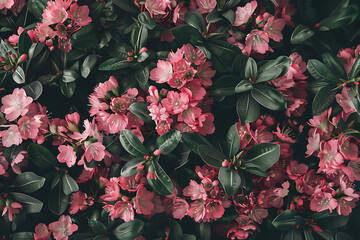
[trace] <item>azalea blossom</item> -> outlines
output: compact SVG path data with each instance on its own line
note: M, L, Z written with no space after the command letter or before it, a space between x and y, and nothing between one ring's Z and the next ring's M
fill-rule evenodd
M15 88L12 94L4 96L1 100L2 105L0 109L4 114L5 112L5 118L10 121L12 121L16 120L19 116L23 116L27 113L29 109L28 108L29 104L33 101L31 97L27 97L24 89Z
M54 222L49 224L49 230L52 231L53 235L56 240L68 240L68 237L72 235L73 233L74 232L78 230L78 226L75 224L73 224L71 219L70 216L66 215L61 215L58 221Z

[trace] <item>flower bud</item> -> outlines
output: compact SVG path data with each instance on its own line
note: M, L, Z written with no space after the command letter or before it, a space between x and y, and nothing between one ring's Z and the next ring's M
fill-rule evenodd
M161 154L161 150L160 149L156 149L153 154L156 156L159 156Z
M140 53L147 52L149 50L145 47L144 47L140 49Z

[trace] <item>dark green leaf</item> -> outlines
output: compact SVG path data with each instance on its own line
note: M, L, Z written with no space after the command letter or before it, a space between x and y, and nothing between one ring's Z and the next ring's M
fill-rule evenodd
M122 69L127 67L131 65L131 63L126 60L128 59L118 58L112 58L108 59L104 62L100 64L98 69L102 71L110 71Z
M221 77L212 85L211 92L211 94L214 96L230 96L235 94L235 88L237 85L239 81L236 76L230 75L226 75Z
M246 63L245 68L245 79L252 79L254 81L256 79L257 73L257 65L255 61L255 60L250 57L249 57Z
M265 82L284 76L288 71L290 67L291 61L290 57L281 56L273 60L266 61L266 63L259 68L257 77L256 82L256 83Z
M41 210L43 206L43 203L40 201L28 195L22 193L12 192L11 193L12 197L23 206L23 211L25 211L27 213L39 213Z
M150 72L149 67L150 66L146 66L146 67L139 69L135 74L135 76L136 80L140 83L138 84L146 85L148 81Z
M229 129L227 133L227 152L230 159L232 159L239 150L240 146L240 137L236 127L236 123L229 128Z
M75 192L79 191L79 189L78 185L72 177L68 174L64 174L61 181L62 183L62 188L65 195L68 195Z
M113 0L112 2L119 7L129 13L137 13L139 11L136 6L132 0Z
M196 223L196 230L198 238L198 239L203 240L211 240L211 227L210 223L206 222L199 222L201 223Z
M116 155L117 155L122 151L122 147L118 137L115 135L113 136L104 136L103 141L103 145L107 148L105 149L111 153L111 154Z
M12 233L11 238L13 240L33 240L34 238L34 234L31 232L17 232L13 234Z
M107 231L107 229L105 225L101 222L96 220L88 219L88 224L91 228L95 234L100 234L105 233L103 232Z
M84 26L73 34L71 36L71 44L76 47L83 49L84 48L94 48L98 46L100 41L99 37L95 28L93 24L88 24L90 25Z
M244 157L246 167L251 167L256 166L263 170L265 170L269 168L275 164L279 158L280 154L280 147L278 144L272 143L260 143L250 148Z
M304 236L305 236L305 240L314 240L313 234L307 229L303 228Z
M344 79L348 76L347 75L340 59L335 57L332 53L328 52L324 53L323 53L322 57L325 65L337 76Z
M31 143L28 148L28 154L30 161L40 168L47 169L56 167L58 161L55 157L48 149L43 146L39 145L40 144Z
M94 236L95 237L93 233L77 233L79 234L74 234L68 239L71 240L94 240Z
M350 72L349 77L350 80L356 77L360 71L360 56L358 56L355 61L352 67Z
M198 152L203 161L209 165L215 167L220 167L222 166L222 162L226 159L226 156L220 151L210 146L206 145L202 145L198 146Z
M198 147L201 145L206 145L211 146L211 145L205 137L196 132L187 132L182 134L182 140L188 148L190 148L193 152L198 154Z
M303 43L310 38L316 33L310 29L309 28L304 26L300 24L295 28L291 36L291 40L290 40L292 44L301 44Z
M202 14L197 11L193 10L188 12L185 14L185 23L193 27L201 32L205 32L205 22L203 17Z
M236 107L237 113L242 123L248 123L256 121L259 117L260 113L260 106L254 99L251 95L250 93L245 93L240 96L237 102Z
M138 157L143 157L148 154L146 149L139 139L137 137L132 131L125 129L121 131L120 136L120 141L125 150L131 154Z
M248 80L243 80L241 81L236 85L235 90L236 93L241 93L249 91L253 88L253 84Z
M335 99L335 96L337 92L336 90L334 91L332 87L324 87L320 89L320 90L316 95L313 101L312 107L312 111L314 115L319 115L321 114L327 109L331 106Z
M334 229L338 228L343 227L347 224L350 218L350 216L339 215L335 212L333 212L333 213L323 218L317 219L317 223L320 227L322 226L328 229Z
M138 15L138 19L141 24L151 30L155 28L156 26L156 22L154 18L152 18L148 12L143 12Z
M285 210L276 217L272 222L273 226L281 230L289 230L296 229L296 228L298 224L295 220L295 216L297 215L296 211L292 210Z
M206 18L206 22L210 23L214 23L218 22L222 20L222 16L221 15L218 11L217 8L214 8L211 12L207 14Z
M180 131L174 130L173 129L171 130L157 138L156 143L156 147L161 150L161 154L167 155L175 149L179 143L182 135Z
M63 95L69 98L71 98L73 95L75 91L76 87L76 83L75 81L73 82L65 83L67 82L60 81L60 89Z
M171 195L173 192L174 186L170 178L169 177L157 161L153 160L150 165L155 172L156 176L156 179L147 178L149 185L159 194L163 196L167 195Z
M11 187L13 187L20 191L24 193L31 193L36 191L43 187L43 186L45 182L45 178L39 176L32 172L25 172L21 174L16 176L13 181Z
M48 0L29 0L27 4L28 6L29 11L38 19L40 19L42 16L43 11L47 6L47 4Z
M226 72L231 70L231 67L233 62L235 58L238 54L241 54L241 50L236 46L232 44L225 41L210 39L206 41L205 46L209 51L211 54L211 61L218 73L219 72Z
M143 164L146 160L144 158L138 157L140 158L135 158L128 161L121 169L121 176L124 177L128 177L132 176L136 174L141 170L137 168L139 164Z
M233 24L235 20L236 16L235 12L234 11L230 9L231 10L229 10L222 14L223 17L228 20L230 24Z
M183 25L171 29L171 32L172 34L179 43L179 44L183 44L190 43L194 45L196 45L198 41L202 39L203 38L200 32L195 28L188 25Z
M268 109L276 111L281 110L285 110L287 107L287 103L284 98L282 94L278 91L270 87L258 84L251 90L251 94L254 99L261 105Z
M226 167L221 167L220 169L218 178L224 189L227 196L230 197L234 195L238 190L240 188L241 180L241 179L238 173L233 169Z
M232 74L239 77L240 79L244 79L245 77L245 65L246 67L248 60L249 62L249 57L241 54L242 55L237 55L234 60L232 64Z
M140 220L136 219L132 220L134 221L126 222L121 224L112 231L114 232L112 232L116 238L116 239L121 240L132 240L140 235L143 230L144 226L144 222Z
M136 24L132 31L131 35L131 39L130 41L133 47L135 52L137 52L143 47L144 47L147 41L148 36L148 32L147 28L142 25L138 26L140 25Z
M294 230L287 231L283 236L281 239L282 240L303 240L303 238L300 230L298 229L292 229Z
M316 30L323 31L327 31L333 29L340 28L344 26L348 25L352 23L357 19L359 12L359 7L357 4L353 4L348 6L344 8L339 8L329 16L321 21L319 22L319 26Z
M146 52L142 52L137 58L137 62L141 63L145 61L149 56L150 55Z
M97 59L96 53L91 55L87 56L84 61L81 67L81 74L83 78L87 78L89 75L91 71L94 67L96 63Z
M23 87L27 95L28 96L32 98L34 99L32 100L37 100L41 95L43 91L43 87L41 83L38 81L34 81L29 84Z
M149 115L150 113L147 107L148 107L148 104L144 102L136 102L132 104L131 104L129 108L131 112L141 119L142 121L147 122L151 122L152 120L151 116Z
M69 201L69 196L64 194L62 189L61 186L62 185L61 180L54 188L49 191L48 198L48 207L51 212L57 215L61 215L66 209L68 205Z
M336 83L339 81L337 77L331 72L329 68L319 61L315 59L312 59L308 61L307 65L307 69L309 72L315 79L325 81L331 83Z
M12 76L13 80L18 84L22 84L25 83L25 73L22 67L21 66L17 66L17 67L15 71Z
M18 47L19 49L19 56L21 56L23 54L28 54L28 52L32 44L31 38L29 36L27 32L28 31L23 31L19 37Z

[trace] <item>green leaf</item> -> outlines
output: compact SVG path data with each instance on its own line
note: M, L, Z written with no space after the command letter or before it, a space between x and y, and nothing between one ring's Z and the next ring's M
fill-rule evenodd
M36 191L43 187L43 186L45 182L45 178L39 176L32 172L25 172L21 174L16 176L13 181L11 187L15 188L19 191L25 193L31 193Z
M216 81L214 82L211 88L211 94L214 96L230 96L235 94L235 87L237 86L238 82L238 78L232 75L226 75L221 77Z
M198 147L198 152L203 161L209 165L215 167L220 167L222 166L222 162L227 158L222 152L210 146L206 145L201 145L199 146Z
M266 61L266 63L259 68L257 78L255 82L256 83L267 82L267 81L275 79L284 76L288 71L290 67L291 61L290 57L281 56L273 60Z
M243 80L241 81L236 85L235 90L236 93L241 93L249 91L253 88L253 84L248 80Z
M75 81L79 78L79 74L74 70L70 69L65 69L64 71L63 69L62 81L66 83L69 83Z
M270 175L265 171L263 170L258 167L254 167L250 168L247 168L246 171L253 174L263 177L267 177Z
M92 55L87 56L84 61L81 67L81 74L83 78L87 78L92 70L96 64L97 60L97 58L96 54L92 54Z
M278 144L272 143L260 143L250 148L244 157L245 163L245 167L248 168L258 167L263 170L265 170L269 168L275 164L279 158L280 154L280 147Z
M199 154L198 149L199 146L202 145L206 145L211 146L211 145L205 137L196 132L187 132L182 134L182 140L187 147L191 149L194 153Z
M305 240L314 240L314 238L311 232L307 229L303 228L304 236L305 236Z
M250 123L255 121L259 118L260 112L260 106L251 95L250 93L246 93L241 95L237 101L236 107L237 113L243 125L245 123Z
M161 150L161 154L167 155L175 149L179 143L182 135L181 132L173 129L171 130L157 138L156 143L156 147Z
M255 61L255 60L250 57L249 57L246 63L245 68L245 78L248 79L252 79L254 81L256 79L257 73L257 65Z
M122 152L122 147L118 137L115 135L111 136L104 136L103 139L103 145L107 148L105 149L111 153L111 154L116 155L120 154L121 150Z
M312 113L315 115L319 115L321 114L327 109L331 106L335 99L335 96L337 92L336 90L334 91L332 87L324 87L320 89L320 90L316 95L313 101L312 106Z
M340 7L335 10L331 15L319 22L319 26L318 26L317 30L322 31L327 31L329 30L343 27L352 23L357 19L359 12L359 7L357 4L353 4L346 7Z
M69 201L69 196L64 194L64 193L61 187L62 183L61 182L63 181L60 181L54 188L49 191L48 198L48 207L51 212L57 215L61 215L66 209L68 205Z
M41 210L43 206L43 203L40 201L28 195L22 193L12 192L11 193L12 197L23 206L23 211L25 211L27 213L39 213Z
M254 99L261 105L271 110L277 111L281 110L285 110L287 107L287 103L284 98L282 94L278 91L270 87L257 84L251 91L251 94Z
M21 66L17 66L17 67L15 71L12 76L13 80L18 84L22 84L25 83L25 73L22 67Z
M38 81L34 81L29 84L23 87L27 95L28 96L32 98L34 99L32 100L37 100L41 95L43 91L43 87L41 83Z
M200 33L205 32L205 22L203 17L202 14L197 11L193 10L188 12L185 14L185 20L184 20L186 24L191 26L198 30L199 30Z
M62 188L65 195L68 195L75 192L79 191L79 189L78 185L74 179L68 174L64 174L61 181L62 183Z
M120 136L120 141L125 150L131 154L138 157L144 157L144 155L148 155L148 153L146 149L139 139L137 137L132 131L125 129L121 131Z
M199 31L195 28L191 26L187 25L181 25L183 26L178 26L174 28L170 29L172 34L175 38L177 42L182 45L185 44L190 43L194 45L196 45L199 40L203 39L203 37Z
M249 62L249 57L241 54L242 55L237 55L234 60L232 64L232 74L236 76L240 77L240 79L244 79L245 77L245 65L246 67L248 60Z
M219 12L218 12L217 8L214 8L211 12L207 14L206 18L206 22L211 23L215 23L221 21L223 19Z
M350 216L339 215L335 212L327 216L319 219L316 221L319 226L322 226L328 229L334 229L346 226L350 218Z
M355 61L352 67L350 72L349 77L350 80L356 77L360 71L360 56L358 56Z
M205 47L208 49L211 54L211 59L210 59L217 72L226 72L231 70L232 64L235 58L238 54L241 54L241 50L236 46L232 44L225 41L218 40L212 39L208 39L205 43Z
M174 187L172 181L157 161L153 160L150 166L154 171L156 175L156 179L147 178L149 185L159 194L163 196L170 195L172 194Z
M234 195L238 190L240 187L241 183L241 179L238 173L233 169L226 167L221 167L219 173L218 178L224 189L227 196L230 197Z
M331 53L329 52L325 52L327 53L323 53L322 56L324 63L337 77L344 78L344 80L347 76L346 72L342 64L342 61Z
M131 104L129 108L132 113L138 117L143 121L147 123L148 122L152 122L152 119L150 115L149 115L150 113L147 107L150 105L145 102L136 102L132 104Z
M142 52L137 58L137 62L140 63L144 62L150 55L146 52Z
M288 231L282 236L281 240L303 240L303 238L300 230L298 229L295 229Z
M291 40L290 40L292 44L301 44L303 43L310 38L315 34L315 32L307 27L303 26L304 25L299 24L295 29L292 34L291 36Z
M112 2L119 7L129 13L137 13L139 10L132 0L113 0Z
M73 95L75 91L76 87L76 83L75 81L73 82L65 83L67 82L60 81L60 89L63 95L69 98L71 98Z
M33 240L34 238L34 233L30 232L17 232L13 234L12 233L11 238L13 240Z
M135 52L137 52L143 47L144 47L147 41L148 36L148 32L147 28L142 25L138 26L140 25L136 24L132 31L130 41L133 47Z
M107 229L105 225L101 222L96 220L88 219L88 225L90 226L94 233L98 235L103 233L107 231Z
M100 40L96 30L93 24L89 24L89 25L81 27L81 29L77 31L73 34L71 36L71 44L76 47L83 49L84 48L96 48L99 44Z
M227 152L230 159L232 159L239 150L240 146L240 137L236 127L236 123L229 128L229 129L227 133Z
M148 12L143 12L138 15L138 19L141 24L150 30L154 29L156 26L156 22L154 18L152 18Z
M331 72L329 68L319 61L315 59L312 59L308 61L307 65L307 69L309 72L315 79L325 81L331 83L338 83L339 81L337 77Z
M77 233L79 234L74 234L68 239L71 240L94 240L95 237L93 233Z
M203 240L211 240L211 227L210 223L206 222L202 222L198 223L194 223L197 225L195 225L198 239Z
M140 220L136 219L135 219L132 221L126 222L121 224L112 231L113 235L119 240L132 240L140 235L143 230L144 226L144 222Z
M143 158L139 157L129 160L121 169L121 176L124 177L128 177L132 176L136 174L141 170L136 168L139 164L143 164L146 160Z
M28 154L30 161L36 165L36 166L44 169L55 168L58 162L54 155L46 148L43 146L38 144L32 143L31 143L28 148Z
M135 74L135 79L140 83L138 84L146 85L148 81L150 73L149 66L145 66L147 67L144 67L138 70Z
M98 70L103 71L110 71L117 70L121 69L126 68L132 64L126 60L128 59L118 58L111 58L109 59L108 59L104 62L99 65Z
M289 230L296 229L296 228L298 224L295 220L295 216L297 215L296 211L288 209L279 214L272 222L273 226L278 229L283 230Z
M47 4L48 0L29 0L27 3L29 11L38 19L40 19L42 16L43 11L47 6Z
M19 56L21 56L23 54L28 54L28 52L32 44L31 38L29 36L27 32L28 31L24 31L20 34L18 44L19 52Z

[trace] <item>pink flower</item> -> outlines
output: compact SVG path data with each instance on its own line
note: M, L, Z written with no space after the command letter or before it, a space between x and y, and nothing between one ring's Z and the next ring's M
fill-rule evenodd
M205 217L206 219L210 219L214 220L218 219L222 217L225 211L224 207L222 205L221 201L217 200L211 200L210 202L206 204L206 213Z
M33 101L31 97L27 97L24 89L15 88L12 94L4 96L1 100L1 101L3 105L0 110L7 115L5 115L6 120L12 121L16 120L19 116L23 116L28 112L28 108L29 104Z
M332 139L331 140L327 142L323 141L321 143L321 150L318 155L320 159L318 172L324 171L325 173L330 174L335 173L337 169L341 169L342 167L343 159L342 155L338 151L338 140Z
M190 44L187 44L183 45L182 49L184 52L184 56L186 60L196 65L199 65L205 63L206 59L205 55L204 54L200 49L196 48L196 49Z
M214 133L215 129L214 122L214 118L213 114L209 113L204 113L206 114L202 114L199 118L199 128L198 132L203 135L211 134Z
M142 171L141 171L134 175L129 177L125 177L121 176L119 178L119 183L122 190L125 190L130 192L134 192L143 187L147 182L148 181L144 178L143 173ZM156 176L154 172L155 178Z
M217 1L215 0L195 0L198 7L197 11L201 13L202 14L209 13L216 7Z
M200 222L205 217L206 211L204 203L203 203L199 201L196 201L191 203L188 211L188 215L193 218L196 222Z
M143 187L139 189L136 196L134 204L134 208L135 208L137 213L140 214L147 215L151 214L154 208L154 204L153 204L152 200L154 197L154 192L147 191L145 187Z
M14 0L0 0L0 10L5 8L6 9L10 9L14 4Z
M257 1L253 0L254 1L249 2L243 7L237 7L237 9L235 15L235 22L234 20L233 26L240 26L247 23L251 16L254 12L257 6Z
M316 189L312 197L312 199L310 203L310 209L313 211L320 212L328 209L331 212L336 208L338 204L336 199L334 199L332 195L330 193L326 192L322 192L321 189Z
M354 63L357 57L358 53L354 49L348 48L344 48L346 49L341 49L337 55L337 57L342 58L344 59L343 63L342 63L345 69L346 73L348 73L349 74Z
M159 60L157 64L157 68L152 69L150 72L150 79L155 81L158 83L163 83L167 82L172 78L173 70L171 63L167 61L161 60Z
M57 157L58 161L62 163L66 163L69 168L73 166L76 162L76 151L75 153L73 147L67 145L60 145L58 148L59 152L60 152Z
M299 165L297 161L292 160L288 166L286 171L290 179L295 180L299 178L305 174L308 170L308 166L307 165L302 163L300 164Z
M164 14L166 13L165 11L169 6L170 8L170 0L146 0L145 6L147 10L148 10L151 16L156 15Z
M26 117L28 116L23 116L18 120L19 130L20 133L22 138L25 139L31 138L29 139L34 139L37 137L41 123L40 121L34 118Z
M42 15L43 21L42 19L43 24L50 25L54 24L55 23L62 23L68 18L68 14L66 11L67 8L63 8L65 7L60 3L64 1L58 1L52 2L54 1L50 1L46 4L48 5L46 9L45 8Z
M170 129L170 125L172 121L172 119L167 119L166 121L162 121L157 124L156 129L158 134L161 135L169 131Z
M308 142L306 154L307 154L307 157L311 156L314 152L318 151L320 147L320 134L316 132L316 129L313 129L309 131L309 136L311 131L313 132L313 135L308 138Z
M37 240L48 240L51 234L51 233L48 229L47 225L46 225L43 223L39 223L35 228L34 239Z
M336 100L338 103L343 109L345 113L349 113L356 112L356 110L348 91L346 88L343 88L341 92L341 94L336 94Z
M157 88L155 86L151 85L148 90L149 94L149 97L148 95L146 99L150 104L151 105L155 105L153 104L157 105L159 101L160 95L159 97L159 92Z
M91 143L88 147L87 145L85 152L85 157L88 162L92 161L90 160L100 161L104 159L105 155L105 146L100 142L93 142L95 143Z
M78 226L75 224L73 224L71 219L70 216L66 215L61 215L58 221L54 222L49 224L49 230L53 232L53 235L56 240L67 240L69 236L71 236L73 233L74 232L78 230Z
M247 36L245 41L245 45L246 45L244 49L249 55L254 52L257 53L264 54L268 51L272 51L272 50L269 46L269 38L265 32L255 29L256 30L252 30Z
M114 206L114 208L112 212L110 214L112 220L114 220L116 218L120 218L127 222L134 220L134 211L131 202L127 201L118 201Z
M10 127L6 130L2 131L0 131L0 136L2 139L2 145L6 147L9 147L13 145L19 145L21 144L23 140L19 131L19 129L17 125L6 125L6 127Z
M184 196L185 196L191 197L191 200L195 200L199 199L206 200L207 198L207 194L202 184L198 184L196 181L192 180L190 180L190 182L189 186L185 187L183 191Z
M181 219L188 214L189 206L186 200L178 197L176 197L173 199L172 210L172 214L174 218L182 220Z
M75 214L80 210L84 211L87 207L92 205L93 203L93 199L89 198L88 197L86 193L79 191L77 192L76 192L71 195L71 199L70 203L71 205L69 211L70 214Z
M78 6L78 4L77 3L73 3L70 7L69 16L72 20L76 22L79 26L85 26L89 24L92 20L89 16L89 10L88 6Z
M189 99L188 95L184 93L180 93L173 91L169 91L166 98L165 98L161 101L162 105L166 108L167 111L173 114L177 114L182 112L186 109L188 108Z
M356 142L355 138L350 136L341 135L338 140L339 142L339 150L345 159L350 160L355 160L358 158L358 154L359 150L358 149L358 145L353 142Z
M357 199L352 198L354 197L343 196L338 200L338 204L337 209L336 209L339 215L349 216L352 211L352 209L356 207L356 205Z
M199 65L197 68L197 74L201 81L203 86L206 87L208 87L212 85L211 77L212 79L215 75L216 71L210 68L210 67L212 64L208 61L204 63Z
M17 174L21 174L22 173L22 169L26 167L28 163L28 161L26 157L25 159L25 155L27 155L27 152L23 150L23 151L20 152L11 163L11 165L13 172Z
M100 180L106 184L105 192L106 193L99 198L103 199L105 201L117 201L120 196L119 179L114 177L109 180L105 178L101 178Z
M13 214L18 214L23 207L20 203L14 202L10 203L6 203L6 206L3 207L2 215L3 217L6 213L7 211L8 215L8 218L11 223L13 219Z
M162 107L161 104L157 105L153 104L148 107L148 109L150 112L150 114L149 114L152 118L157 124L162 121L166 121L169 117L169 113L168 115L166 108Z
M7 170L9 166L9 164L7 160L4 158L6 157L0 156L0 176L2 176L7 177L8 175Z
M268 215L268 211L265 209L258 206L255 206L251 211L251 216L253 220L261 224L263 219L267 217Z
M275 19L275 17L273 16L269 18L265 26L264 27L265 33L272 39L277 42L280 42L283 38L282 34L281 32L286 24L286 22L282 19Z

